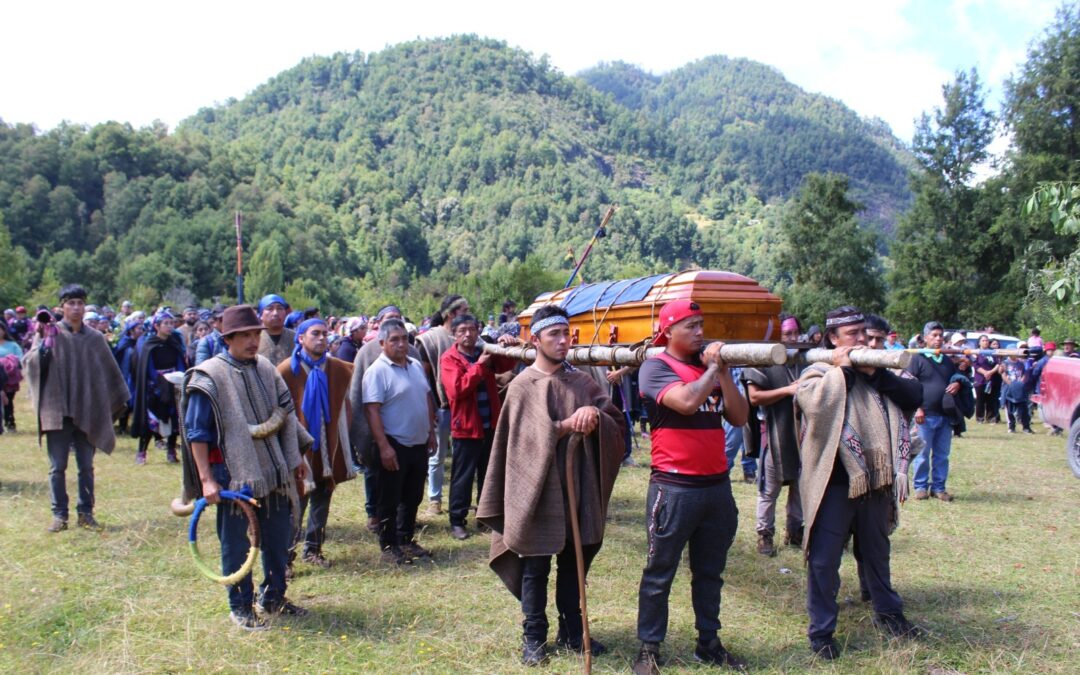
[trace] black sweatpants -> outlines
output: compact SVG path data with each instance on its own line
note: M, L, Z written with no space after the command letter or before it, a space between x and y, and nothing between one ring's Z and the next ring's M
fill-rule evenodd
M452 439L452 452L451 479L449 495L449 519L451 526L465 526L468 513L472 500L472 491L475 480L478 504L482 490L493 440L493 433L489 430L485 430L485 436L481 439Z

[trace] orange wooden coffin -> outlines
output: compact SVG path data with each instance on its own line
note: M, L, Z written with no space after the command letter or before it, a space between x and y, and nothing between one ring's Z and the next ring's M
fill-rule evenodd
M671 300L690 299L701 306L705 317L705 338L735 341L776 341L779 337L779 316L782 301L748 277L725 271L700 270L611 282L599 282L543 294L519 315L523 338L529 338L528 328L532 314L541 306L552 303L561 304L571 315L571 328L575 344L634 344L652 336L656 329L660 307Z

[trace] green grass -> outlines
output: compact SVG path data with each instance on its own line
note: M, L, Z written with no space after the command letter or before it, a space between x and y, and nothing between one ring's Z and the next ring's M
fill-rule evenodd
M55 535L44 532L50 518L46 458L32 434L33 418L23 396L19 397L20 434L0 436L0 672L478 672L525 672L518 662L521 618L517 604L486 566L487 538L452 541L446 519L424 517L421 542L435 551L434 564L399 570L379 564L375 539L364 529L361 482L344 484L334 497L326 553L336 564L328 571L301 565L288 593L313 612L306 620L280 620L268 633L243 634L228 624L225 590L199 577L186 550L185 521L169 514L168 501L178 493L179 468L166 464L159 450L143 468L133 465L134 442L124 438L112 456L97 456L97 517L106 527L102 534L75 529ZM973 425L968 435L954 443L950 488L958 501L908 503L893 542L892 575L910 618L931 631L928 638L917 643L887 642L872 626L870 609L859 601L852 559L843 562L842 608L837 636L846 649L840 661L827 665L810 659L805 637L805 575L800 552L789 548L770 560L756 554L753 515L756 493L751 485L734 485L740 512L739 532L729 558L722 611L724 643L759 672L1076 672L1080 659L1080 486L1065 465L1062 438L1005 434L1004 426ZM597 671L627 671L635 652L636 589L644 557L643 500L648 470L631 468L620 475L613 500L607 540L590 573L589 599L593 634L612 649L594 662ZM690 661L694 636L688 572L683 566L673 588L665 673L705 671ZM579 658L556 655L546 671L572 672L581 668ZM208 520L200 539L210 560L217 544ZM74 495L74 459L68 471L69 492Z

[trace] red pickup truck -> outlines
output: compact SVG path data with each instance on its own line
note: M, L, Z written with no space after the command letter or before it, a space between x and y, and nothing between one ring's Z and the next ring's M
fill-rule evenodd
M1068 462L1075 475L1080 479L1080 358L1053 357L1047 363L1042 373L1039 387L1041 392L1031 398L1039 405L1043 421L1068 432L1066 449Z

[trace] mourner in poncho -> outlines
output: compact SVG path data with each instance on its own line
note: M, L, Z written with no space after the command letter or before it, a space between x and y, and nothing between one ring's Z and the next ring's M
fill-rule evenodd
M40 323L32 346L22 359L22 365L39 423L39 433L44 433L50 464L50 482L53 519L48 531L57 532L67 528L69 505L65 479L69 455L74 450L79 471L77 512L79 525L91 528L99 527L93 516L94 502L94 482L93 459L95 448L110 454L115 446L113 420L123 412L128 398L127 387L104 336L82 323L86 294L82 287L74 284L61 289L60 298L64 318L58 322Z
M919 631L904 617L901 598L891 586L889 534L898 524L898 502L907 498L907 466L911 451L910 434L904 412L916 409L922 397L921 385L915 380L903 378L886 369L854 368L848 356L853 348L865 348L864 315L853 307L841 307L827 314L825 346L836 347L833 365L813 364L801 377L795 400L801 423L799 442L801 469L800 482L805 524L803 547L807 563L807 602L811 650L825 659L837 658L841 650L833 637L838 611L839 569L842 551L850 533L854 533L860 547L863 572L873 604L876 624L892 636L914 637Z
M304 544L302 560L323 567L331 566L322 551L332 494L337 485L356 477L348 442L348 432L352 409L347 396L353 365L327 355L327 324L317 317L302 323L297 328L296 346L292 357L276 366L293 399L299 422L313 438L308 460L312 473L313 488L300 502L299 520L302 526L296 529L289 564L295 556L295 548L303 538ZM303 516L310 505L308 525L303 529Z
M308 475L301 457L300 438L307 439L294 413L292 396L275 367L257 353L262 326L251 305L238 305L225 310L222 321L222 335L229 349L189 370L184 379L182 407L186 437L183 498L187 501L203 495L210 504L218 503L220 490L249 491L259 502L256 511L260 525L262 562L265 575L261 585L258 608L262 614L286 613L300 616L307 612L286 600L286 567L298 487ZM247 520L237 508L219 505L217 515L223 569L231 572L239 568L248 553ZM262 617L256 616L253 582L250 574L228 589L231 620L243 630L259 630L267 627Z
M284 324L289 310L289 303L278 294L268 294L259 301L257 309L261 322L265 329L260 336L259 355L264 356L275 366L281 362L291 357L295 339L295 332Z
M134 388L131 436L140 439L135 461L138 465L146 462L149 443L156 435L167 439L167 462L176 463L176 444L179 433L179 425L174 390L165 377L168 373L185 371L185 350L182 337L174 328L174 316L165 309L155 314L152 320L153 331L142 343L132 380Z
M574 457L584 566L586 570L602 544L607 508L623 451L624 422L621 412L612 403L607 393L589 377L563 362L570 342L567 314L556 306L544 306L532 316L532 341L537 350L536 362L511 381L498 421L476 520L492 529L489 564L521 604L524 617L524 661L529 665L544 661L548 626L546 615L547 585L553 555L557 565L555 601L558 612L559 630L556 643L580 651L583 647L582 627L576 572L576 555L571 541L565 468L569 457ZM604 652L603 646L593 639L592 654Z

